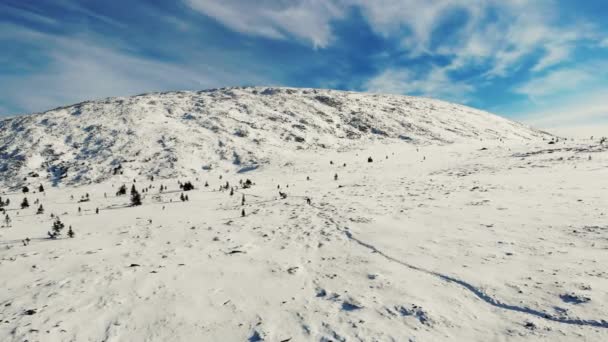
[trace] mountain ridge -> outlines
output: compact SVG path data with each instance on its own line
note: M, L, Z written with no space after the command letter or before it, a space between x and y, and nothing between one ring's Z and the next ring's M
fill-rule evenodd
M439 100L399 95L374 94L324 89L276 87L232 87L197 91L180 91L149 93L126 97L114 97L77 103L43 112L0 120L0 171L6 176L1 179L5 185L18 186L30 177L46 179L52 183L77 185L103 181L120 171L133 176L144 175L167 177L188 176L219 167L247 170L272 162L274 156L304 149L350 148L362 143L377 141L402 141L406 143L424 145L486 140L510 140L527 141L544 138L549 134L483 111Z

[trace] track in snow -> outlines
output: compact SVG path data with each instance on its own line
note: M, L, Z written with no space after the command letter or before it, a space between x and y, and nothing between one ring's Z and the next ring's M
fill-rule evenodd
M514 305L503 302L487 294L477 287L463 280L440 273L424 269L407 263L388 255L374 246L355 237L350 231L338 228L341 231L352 241L378 254L391 261L395 262L411 269L425 273L439 278L450 283L459 285L472 293L477 297L486 303L495 307L505 310L523 313L529 315L554 322L564 324L583 326L588 326L600 328L608 328L608 321L604 320L590 320L563 318L556 317L541 311L523 306Z

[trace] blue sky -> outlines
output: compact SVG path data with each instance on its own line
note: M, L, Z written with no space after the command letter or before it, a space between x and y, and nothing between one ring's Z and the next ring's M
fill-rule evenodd
M153 91L198 89L243 85L266 85L329 88L433 97L470 105L544 128L608 125L608 3L604 0L510 0L179 0L171 1L149 0L110 1L106 0L0 0L0 116L40 111L88 99L136 94Z

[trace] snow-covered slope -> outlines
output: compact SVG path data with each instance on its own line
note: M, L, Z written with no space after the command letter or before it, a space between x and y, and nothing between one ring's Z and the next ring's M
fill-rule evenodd
M309 89L248 87L190 92L158 93L85 102L39 114L9 118L0 122L0 170L5 185L17 186L27 177L40 177L56 184L82 184L109 179L115 171L130 176L156 175L163 177L189 176L211 168L249 169L270 163L276 156L302 149L334 149L347 148L378 140L400 140L412 144L443 144L470 140L507 139L527 140L540 138L546 134L488 113L462 106L424 98Z

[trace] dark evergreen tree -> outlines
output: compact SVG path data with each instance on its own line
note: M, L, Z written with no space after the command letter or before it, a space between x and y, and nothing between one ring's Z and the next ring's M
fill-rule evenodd
M118 196L126 195L127 190L126 185L123 184L119 189L116 194Z
M369 164L370 163L374 161L373 160L371 156L367 158L369 159L367 160Z
M337 182L338 178L337 172L334 176L334 180L336 180Z
M188 180L185 184L184 182L182 189L185 191L189 191L194 189L194 188L193 184L189 181Z
M207 181L206 181L204 185L205 187L209 187L209 185Z
M40 184L39 187L39 192L44 192L45 190L42 184Z
M42 214L44 213L44 209L42 205L42 203L37 210L37 213L35 214Z
M245 205L245 196L246 195L242 194L242 199L241 204L244 205Z
M185 201L185 197L183 193L181 193L180 195L180 199L183 203Z
M72 231L72 226L69 226L69 229L67 234L70 238L74 238L75 234L73 230Z
M233 196L234 194L234 189L232 188L231 187L230 196Z
M246 216L246 213L244 207L241 212L241 216L244 217Z
M96 209L95 213L98 214L99 214L99 208L96 208Z
M131 189L131 206L137 206L142 205L142 201L140 193L137 190L134 185L133 185Z
M25 185L22 189L23 194L24 193L28 193L29 192L29 188L26 186Z
M48 232L48 234L51 239L56 239L61 233L61 232L65 226L58 217L57 217L52 226L52 231L50 232Z
M21 203L21 209L24 209L29 207L29 203L26 197L24 197L23 201Z

